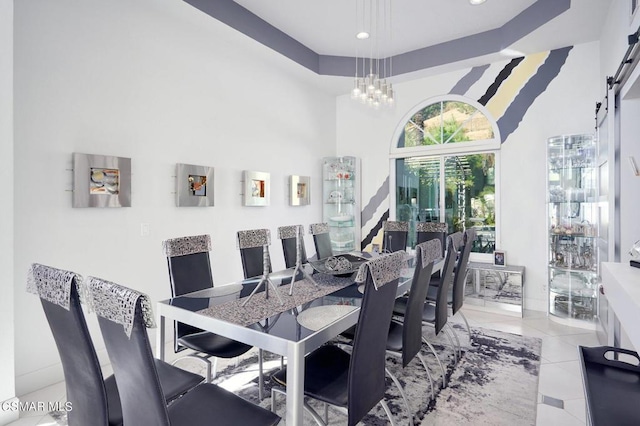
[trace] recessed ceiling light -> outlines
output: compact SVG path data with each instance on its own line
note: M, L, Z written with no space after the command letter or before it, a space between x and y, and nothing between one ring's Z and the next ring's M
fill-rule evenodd
M478 5L483 3L487 0L469 0L470 4L473 5Z
M361 40L368 39L370 35L368 32L363 31L356 34L356 38L360 39Z

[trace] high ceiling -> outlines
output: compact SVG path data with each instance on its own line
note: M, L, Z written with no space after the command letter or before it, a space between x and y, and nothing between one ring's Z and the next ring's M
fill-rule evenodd
M366 56L393 57L394 82L468 66L483 65L494 61L598 40L612 0L487 0L484 4L473 6L466 0L378 0L381 8L391 7L391 36L380 39L380 53ZM335 76L350 77L354 75L356 53L370 52L370 41L356 40L355 34L362 29L363 8L367 9L373 0L232 0L184 0L216 19L230 26L323 77L318 81L327 81L339 91L343 90L343 84Z
M488 0L482 5L471 5L468 0L379 0L380 4L392 1L392 39L388 55L402 53L480 33L500 27L534 4L538 0ZM240 5L319 54L326 55L355 56L358 41L355 37L363 9L363 2L369 4L370 0L325 0L313 2L302 0L234 0ZM531 53L599 39L599 37L611 0L572 0L570 9L540 27L522 41L508 48Z

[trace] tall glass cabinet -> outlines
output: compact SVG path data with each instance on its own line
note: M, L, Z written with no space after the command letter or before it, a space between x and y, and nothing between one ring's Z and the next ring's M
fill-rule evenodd
M597 313L598 262L598 214L598 176L596 139L592 134L556 136L548 139L548 208L549 250L548 269L549 313L551 318L578 326L595 329L595 321Z
M343 157L324 157L323 162L323 221L329 224L332 248L334 255L360 249L360 167L358 158L350 156Z

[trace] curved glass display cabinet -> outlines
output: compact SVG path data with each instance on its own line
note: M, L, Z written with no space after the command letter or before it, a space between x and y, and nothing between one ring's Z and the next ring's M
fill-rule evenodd
M323 162L323 221L329 224L333 254L338 254L360 249L360 184L359 186L360 176L359 160L355 157L349 156L345 157L324 157Z
M548 188L549 260L548 273L549 305L548 310L551 318L566 322L567 324L594 329L597 312L598 264L598 177L597 150L595 136L588 134L582 135L566 135L548 138Z

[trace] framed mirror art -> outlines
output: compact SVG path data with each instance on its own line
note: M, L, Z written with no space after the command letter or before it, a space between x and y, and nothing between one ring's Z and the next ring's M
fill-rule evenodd
M251 171L243 171L243 206L268 206L270 203L270 173Z
M73 199L72 204L74 208L97 207L131 207L131 158L78 153L73 153Z
M211 167L177 163L176 168L176 205L179 207L210 207L214 206L214 169Z
M291 206L302 206L310 204L310 176L305 176L291 175L289 179L290 195L289 193L290 203Z

